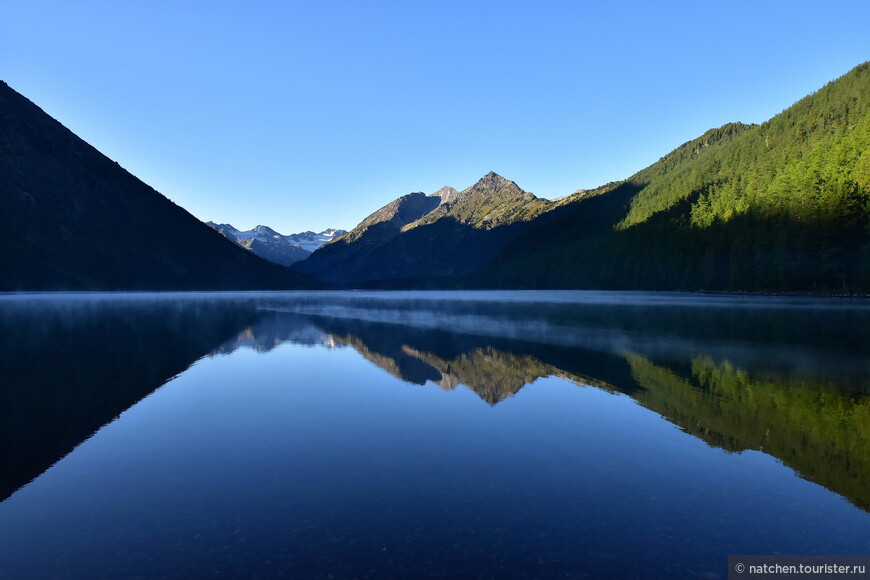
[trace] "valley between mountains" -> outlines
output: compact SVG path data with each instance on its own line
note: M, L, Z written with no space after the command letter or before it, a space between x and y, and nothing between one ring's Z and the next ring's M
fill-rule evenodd
M0 85L0 265L2 290L324 288L556 288L851 293L870 293L870 63L864 63L760 125L728 123L689 141L627 179L551 200L540 198L493 171L462 191L449 186L432 193L408 193L383 206L351 229L283 235L264 225L244 232L228 224L203 223L90 146L6 84Z

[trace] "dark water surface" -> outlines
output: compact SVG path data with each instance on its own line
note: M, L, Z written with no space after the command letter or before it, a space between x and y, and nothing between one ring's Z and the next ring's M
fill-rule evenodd
M391 293L137 294L23 295L0 298L0 578L256 577L331 578L568 578L629 577L726 578L727 554L870 554L870 302L853 300L578 292L399 292Z

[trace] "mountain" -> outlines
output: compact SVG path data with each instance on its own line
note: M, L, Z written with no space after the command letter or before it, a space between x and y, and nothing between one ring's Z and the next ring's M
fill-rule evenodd
M442 203L442 195L449 200L456 196L456 190L448 186L429 196L421 192L412 193L401 197L381 208L366 218L348 233L334 240L334 244L327 244L318 254L316 258L297 264L295 268L312 276L335 281L347 280L354 276L354 264L366 264L372 251L378 249L399 235L404 227L429 213Z
M627 179L551 201L538 198L493 172L461 192L447 186L432 194L412 193L395 200L291 267L295 271L320 280L353 287L463 287L870 292L870 63L864 63L761 125L728 123L688 142ZM267 227L250 232L243 253L230 225L217 226L237 242L232 244L95 150L5 84L0 87L0 208L0 268L4 272L0 289L74 289L265 288L303 286L312 282L251 256L257 252L285 264L300 257L311 232L284 237Z
M230 240L256 255L269 261L284 266L288 266L306 258L314 251L329 241L345 233L345 230L328 229L319 233L309 231L285 236L267 226L259 225L252 230L241 231L229 224L217 224L213 222L206 222L206 224L220 233Z
M864 63L761 125L727 124L683 145L626 180L570 196L514 240L488 266L453 284L484 287L579 288L861 292L870 292L870 63Z
M351 286L382 287L582 288L625 289L870 292L870 63L863 64L760 125L728 123L686 143L627 179L551 201L539 199L493 172L462 193L448 188L429 196L416 192L395 200L293 268L312 277Z
M293 268L314 278L351 285L402 280L412 284L422 280L469 272L489 260L511 239L520 233L533 218L551 209L555 204L520 189L517 184L491 172L470 187L460 192L450 187L445 187L430 195L419 192L402 196L370 215L351 231L330 243L304 261L295 264Z
M309 252L313 252L334 239L346 233L346 230L333 228L329 228L321 232L317 233L309 231L283 236L292 244L298 245L303 249Z
M0 291L98 289L148 290L169 289L243 289L311 287L311 280L267 262L233 244L96 150L4 83L0 81L0 255Z

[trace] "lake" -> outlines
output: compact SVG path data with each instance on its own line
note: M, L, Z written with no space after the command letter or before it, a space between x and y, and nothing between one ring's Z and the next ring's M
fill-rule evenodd
M854 299L567 291L563 292L385 292L6 295L0 298L0 498L0 578L234 577L351 578L579 578L616 577L725 578L728 554L870 554L870 301Z

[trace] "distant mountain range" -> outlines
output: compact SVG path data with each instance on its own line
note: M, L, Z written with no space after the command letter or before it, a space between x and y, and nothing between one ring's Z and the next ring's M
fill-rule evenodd
M336 229L328 229L318 233L310 231L295 234L285 235L280 234L268 226L260 225L251 230L241 231L229 224L218 224L210 221L205 223L220 233L230 240L266 260L284 266L289 266L308 257L311 253L336 237L343 235L347 231Z
M93 148L14 90L0 81L0 263L0 291L122 289L128 290L301 288L315 286L308 278L269 263L233 244Z
M686 143L628 179L550 201L538 198L493 172L460 193L449 187L429 195L414 193L398 198L293 268L314 278L351 287L418 288L552 288L870 292L870 63L864 63L761 125L727 124Z

